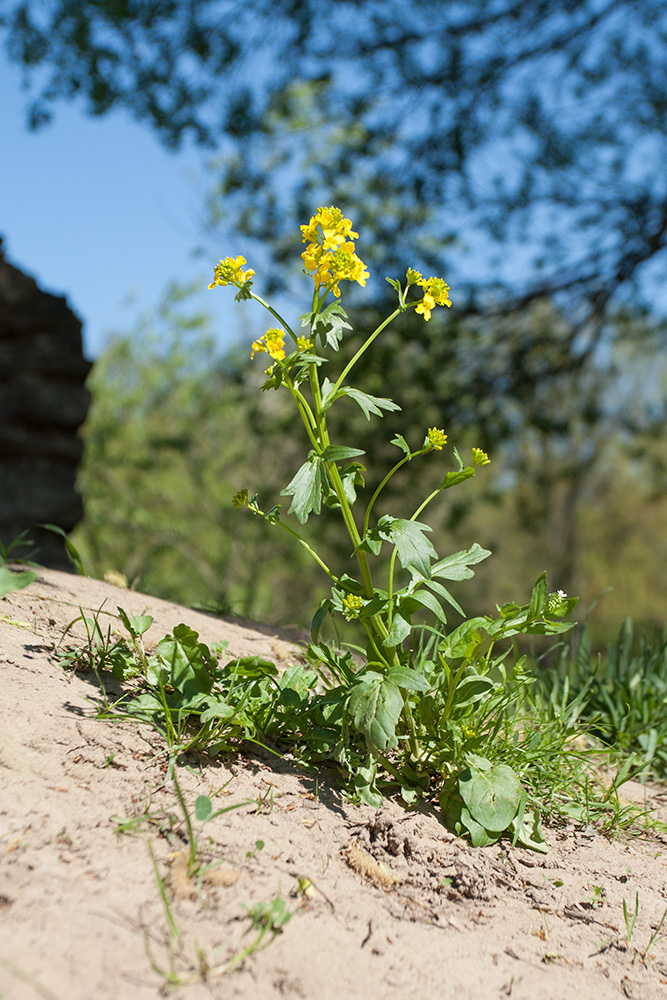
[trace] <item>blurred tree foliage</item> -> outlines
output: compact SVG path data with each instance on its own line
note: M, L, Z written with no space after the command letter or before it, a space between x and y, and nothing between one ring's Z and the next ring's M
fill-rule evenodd
M460 291L468 282L471 309L489 308L489 291L500 286L518 302L560 293L570 305L572 358L585 355L581 334L601 337L601 317L618 290L626 296L653 265L665 266L667 239L667 7L659 0L461 0L260 0L247 4L223 0L0 0L0 28L9 60L20 66L31 95L27 115L33 128L48 122L58 101L80 99L94 116L121 108L149 126L168 147L190 138L216 151L219 182L211 206L224 231L248 234L270 249L274 262L294 258L295 234L317 204L339 204L359 227L372 258L395 272L409 265L445 274Z
M493 454L484 501L443 508L438 527L458 548L475 535L502 553L478 574L479 600L521 597L508 584L549 566L554 584L592 599L612 581L617 588L602 604L653 622L665 552L664 327L641 310L664 285L667 252L667 5L657 0L348 0L100 0L0 0L0 33L9 60L20 67L30 96L26 117L33 128L46 123L61 100L80 100L94 116L123 108L172 148L192 138L208 152L213 180L206 211L212 233L219 233L220 256L244 252L268 291L292 283L299 229L318 204L339 204L361 233L360 254L378 274L368 285L379 313L388 303L382 275L400 276L408 265L447 278L458 313L446 327L408 317L386 336L359 376L369 391L394 396L404 409L371 427L351 408L340 438L367 446L369 469L386 468L395 429L418 444L427 426L444 426L457 445L479 445ZM112 344L93 375L94 402L82 480L88 511L80 534L98 571L109 561L148 588L187 600L207 600L271 620L304 620L314 603L315 572L270 529L233 513L228 496L242 485L277 496L297 464L281 396L260 396L246 359L216 358L201 318L189 329L176 296L150 325ZM427 464L407 470L386 502L406 508L434 470ZM363 309L354 323L370 326L374 310Z
M444 427L460 451L478 444L491 452L492 464L431 514L437 549L444 554L478 541L496 553L461 595L469 611L491 611L495 602L525 599L528 581L547 568L552 585L582 596L582 610L611 584L614 588L596 613L598 635L610 638L624 614L632 613L640 626L664 625L664 566L667 555L667 445L664 434L667 368L646 345L659 342L663 329L642 316L618 314L607 338L606 360L578 373L552 371L544 379L511 380L511 359L525 342L542 344L530 364L548 364L548 352L569 327L552 304L540 300L497 337L489 320L452 316L426 323L412 314L382 336L353 381L372 393L395 398L403 410L368 422L353 403L336 426L336 443L365 447L369 490L400 455L390 440L399 431L416 448L430 425ZM146 591L267 621L305 625L328 585L320 570L281 530L232 507L231 496L241 487L257 492L265 509L282 500L279 495L302 461L308 443L299 434L287 394L256 391L263 378L261 355L251 363L245 346L216 357L207 316L191 315L187 290L173 286L159 310L128 336L114 338L90 377L93 396L81 482L87 515L74 538L92 574L116 568ZM453 461L447 447L405 467L378 513L409 514ZM347 556L337 548L336 521L324 518L308 525L334 567L348 569ZM361 333L352 332L345 341L336 368L357 348ZM355 328L366 329L375 318L370 310L352 317ZM494 357L501 344L504 358Z

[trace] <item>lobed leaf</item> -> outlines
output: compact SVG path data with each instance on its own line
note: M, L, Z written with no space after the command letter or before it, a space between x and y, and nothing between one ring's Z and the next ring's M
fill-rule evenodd
M349 708L356 729L364 734L369 747L382 752L395 743L395 730L403 708L403 698L397 685L387 678L373 672L369 671L352 688L349 699Z
M312 512L319 514L321 510L322 496L327 487L327 483L323 460L312 452L307 461L302 465L286 488L280 492L282 496L294 496L288 512L295 514L300 523L305 523Z

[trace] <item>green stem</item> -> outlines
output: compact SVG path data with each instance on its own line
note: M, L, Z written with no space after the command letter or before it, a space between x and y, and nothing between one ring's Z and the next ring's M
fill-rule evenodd
M334 462L325 462L326 471L339 503L342 516L356 556L360 571L365 595L368 600L372 600L374 593L374 586L366 552L360 549L361 538L348 500L338 468ZM330 444L330 440L325 415L322 411L322 399L316 364L310 364L309 372L317 432L322 450ZM377 635L382 643L389 633L386 625L377 614L369 619ZM394 659L398 664L398 659L395 653Z
M373 749L372 752L375 757L385 770L397 780L401 786L405 784L405 779L400 773L389 761L386 756L381 753L377 750Z
M407 694L404 701L403 714L408 725L409 735L409 742L412 755L416 762L419 758L419 747L414 720L410 706Z
M378 659L378 662L385 665L386 667L390 667L390 665L386 658L380 651L377 644L376 639L367 622L367 620L362 619L361 622L368 636L369 640L374 652ZM370 621L374 621L372 617Z
M397 549L394 547L390 560L388 575L388 599L389 603L388 620L389 628L391 628L393 617L393 590L394 570L397 553Z
M369 502L365 514L363 530L363 536L367 533L370 515L374 505L379 495L391 477L407 462L417 455L421 454L421 449L420 451L404 456L387 474L376 489Z
M338 468L334 462L325 462L327 473L340 505L342 516L357 558L367 599L372 599L374 595L374 588L366 553L359 549L361 538L349 503L346 496ZM310 364L309 371L317 429L322 450L329 446L330 442L325 413L322 412L322 399L316 364Z
M290 335L296 344L297 341L297 335L295 334L290 326L278 312L268 303L252 291L250 293L251 297L259 303L276 318Z
M443 492L441 487L431 493L422 503L413 514L410 519L412 521L416 520L421 513L430 502L438 496L440 492Z
M325 572L336 584L340 583L339 579L329 568L320 557L302 537L290 527L282 521L274 522L279 524L282 528L291 534L305 549Z
M285 382L294 400L309 438L315 450L319 452L320 448L320 444L315 433L317 429L317 422L308 403L300 392L293 385L290 379L286 377Z
M453 681L450 683L446 703L442 715L442 719L448 719L451 708L456 690L461 677L468 663L464 662L459 668L454 677Z
M402 311L399 307L384 321L383 321L369 337L345 367L341 373L333 388L332 393L335 394L338 390L351 370L376 338Z
M172 776L179 803L183 813L188 833L189 849L188 872L191 877L198 867L197 856L197 842L193 830L190 818L180 786L176 776L175 767Z
M339 585L339 578L335 575L312 547L308 543L305 539L300 536L297 532L281 520L278 519L271 522L278 525L298 541L332 580ZM265 518L265 514L257 505L247 506L250 511L258 516Z
M306 399L297 387L286 376L286 382L297 404L303 408L303 412L307 415L310 426L314 429L317 425L316 420L311 408Z

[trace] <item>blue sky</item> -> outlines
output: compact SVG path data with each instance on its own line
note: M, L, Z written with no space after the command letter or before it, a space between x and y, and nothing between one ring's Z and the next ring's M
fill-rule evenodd
M132 122L125 112L115 112L99 120L86 116L76 101L57 104L54 122L34 134L24 126L27 95L21 91L21 70L9 64L0 48L0 235L4 237L6 254L12 262L35 277L43 288L65 296L84 322L84 345L89 358L97 357L110 333L131 331L139 314L156 305L170 280L201 281L201 297L195 304L211 312L219 346L223 350L240 337L258 336L267 324L259 307L235 306L231 295L205 288L220 255L244 253L256 267L252 254L231 233L219 240L204 234L202 209L208 181L201 171L202 152L191 148L174 154L161 147L149 127ZM483 275L489 248L479 234L466 232L467 264L462 253L460 262L469 277ZM667 293L659 260L643 269L644 286L658 311L667 313ZM516 272L521 255L504 253ZM302 312L281 300L277 304L294 316Z
M177 278L187 281L202 277L201 302L214 316L220 348L228 346L240 335L239 307L219 290L209 292L206 286L218 257L244 251L235 242L223 247L204 237L201 225L204 183L200 177L201 153L192 149L174 154L162 148L147 127L134 123L121 111L100 119L88 118L74 102L57 106L54 122L34 134L25 127L26 94L21 91L21 73L0 54L0 230L8 260L37 279L42 288L65 296L84 323L84 345L88 357L97 357L111 331L128 332L139 314L157 303L168 281Z

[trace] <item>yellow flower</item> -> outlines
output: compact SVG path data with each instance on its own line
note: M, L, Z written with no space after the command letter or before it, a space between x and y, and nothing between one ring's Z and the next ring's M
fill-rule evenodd
M437 306L451 306L451 302L449 298L449 287L441 278L433 277L424 280L420 274L415 283L424 288L424 294L422 302L418 303L416 307L416 312L423 315L426 322L430 319L432 310ZM411 272L414 274L419 274L419 272Z
M301 226L302 240L308 246L302 254L306 272L310 272L317 288L323 285L328 290L332 290L336 297L341 296L338 284L341 280L356 281L364 286L369 276L366 266L356 254L352 240L358 238L358 234L351 229L351 223L349 219L344 218L340 209L331 206L330 208L321 207L307 225Z
M309 339L305 337L297 337L297 349L304 352L312 350L314 347L314 343Z
M302 233L302 242L309 243L318 243L324 246L326 250L335 250L349 238L356 239L359 235L351 229L351 221L343 217L341 210L332 206L330 208L320 207L315 215L311 218L309 224L300 226Z
M490 460L487 454L482 450L478 448L472 447L472 462L473 466L477 466L489 464Z
M427 439L425 443L429 450L441 450L447 441L447 435L441 430L434 427L429 429L427 433Z
M422 273L412 268L408 268L406 274L406 279L407 285L411 285L416 284L420 282L422 278Z
M360 612L363 607L364 603L363 599L356 595L349 595L342 599L342 603L344 609L343 613L346 619L349 620L359 617Z
M249 505L248 490L244 489L239 491L233 496L232 501L232 505L237 508L243 507L247 507Z
M237 256L236 258L228 257L221 261L214 267L214 280L208 286L210 290L218 285L225 286L229 284L233 284L240 287L255 274L255 270L249 269L243 272L243 267L246 263L244 256Z
M262 338L252 343L251 360L255 353L268 353L275 360L282 360L286 357L284 348L285 332L280 328L269 328Z

